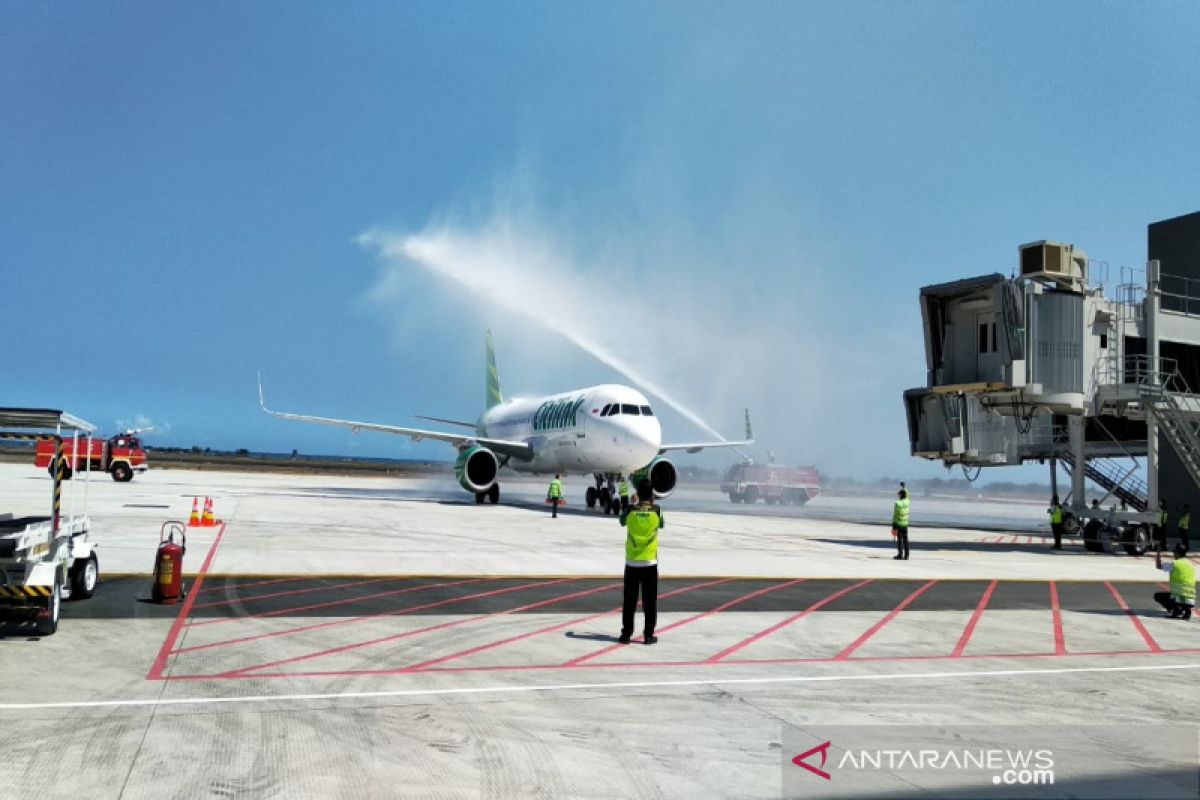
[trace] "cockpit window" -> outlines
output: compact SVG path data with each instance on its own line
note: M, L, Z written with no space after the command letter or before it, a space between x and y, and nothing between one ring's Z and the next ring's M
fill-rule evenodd
M611 415L613 408L614 404L606 404L600 414L600 416L605 417Z
M644 405L640 407L642 417L643 416L654 416L650 406Z
M631 404L622 404L620 413L627 415L639 415L639 411L638 406Z

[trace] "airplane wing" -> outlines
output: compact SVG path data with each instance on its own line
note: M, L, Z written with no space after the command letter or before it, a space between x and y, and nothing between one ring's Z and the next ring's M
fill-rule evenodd
M658 451L660 455L672 451L685 451L689 453L696 453L707 448L716 448L739 447L749 445L755 442L748 408L745 412L745 438L741 441L729 441L671 444L663 444Z
M364 430L407 436L416 442L426 439L444 441L458 448L474 445L485 447L499 454L523 460L531 460L533 456L533 449L528 443L437 431L433 431L376 423L337 419L273 411L266 407L260 378L258 387L260 406L264 412L278 418L348 428L355 433Z

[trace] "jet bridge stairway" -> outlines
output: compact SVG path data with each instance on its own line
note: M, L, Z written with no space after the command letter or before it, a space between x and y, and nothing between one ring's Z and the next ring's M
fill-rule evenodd
M1147 484L1135 476L1136 464L1128 467L1111 458L1085 459L1085 476L1114 496L1125 502L1127 506L1138 511L1146 511L1148 503ZM1075 467L1073 455L1069 449L1063 448L1056 453L1056 457L1069 473L1073 473Z
M1171 443L1194 482L1200 487L1200 415L1200 411L1187 407L1189 393L1184 386L1182 391L1174 391L1166 386L1182 386L1182 379L1176 374L1161 387L1149 386L1143 387L1145 402L1152 407L1160 430Z

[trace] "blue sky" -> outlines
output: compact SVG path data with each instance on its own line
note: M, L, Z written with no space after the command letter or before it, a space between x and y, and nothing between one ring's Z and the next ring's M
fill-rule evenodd
M445 446L287 423L257 411L253 374L262 368L271 405L303 412L408 424L415 413L473 419L482 403L482 331L494 329L506 392L534 393L623 378L536 320L551 307L663 384L717 429L738 434L742 406L752 407L763 449L843 475L939 475L942 469L909 459L900 392L925 381L917 292L924 284L1012 268L1018 243L1045 238L1072 241L1116 268L1143 264L1147 223L1199 209L1200 7L1193 3L243 3L0 3L0 268L3 404L64 407L109 429L139 416L165 425L159 444L448 458ZM478 258L485 291L472 293L433 269L384 257L359 237L369 231L407 241L451 242ZM669 439L693 440L703 433L660 403ZM1041 471L993 471L994 479L1041 477ZM499 304L487 281L526 308Z

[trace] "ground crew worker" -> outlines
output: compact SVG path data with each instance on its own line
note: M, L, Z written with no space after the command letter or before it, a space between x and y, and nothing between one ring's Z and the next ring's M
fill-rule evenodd
M549 487L547 498L552 507L552 518L556 518L559 505L562 498L562 486L559 474L556 474Z
M896 541L899 553L893 559L898 560L907 560L909 556L909 544L908 535L910 502L906 488L902 488L897 492L898 498L894 505L892 521L892 528L896 535Z
M1154 526L1153 531L1157 547L1160 550L1166 547L1168 516L1167 506L1165 500L1160 500L1159 507L1159 520L1158 524Z
M658 531L665 526L661 510L653 501L653 490L649 481L640 481L637 487L638 503L620 515L620 522L626 528L624 584L622 627L618 641L623 644L629 643L633 632L636 608L640 591L644 618L644 644L656 644L657 598L658 568L657 563Z
M1157 592L1153 598L1167 610L1171 618L1180 618L1186 621L1190 619L1196 598L1196 585L1195 566L1186 559L1187 548L1180 542L1174 549L1175 560L1164 565L1161 556L1161 550L1156 551L1156 568L1169 573L1170 592Z
M620 500L621 510L624 514L629 508L629 502L630 488L629 484L623 475L618 475L617 489Z
M1051 508L1047 510L1050 515L1050 520L1051 528L1054 540L1054 549L1062 550L1063 518L1063 509L1058 496L1054 495L1051 501Z
M1178 534L1180 542L1183 546L1186 553L1190 545L1189 537L1190 517L1190 504L1185 503L1177 524L1178 528Z

